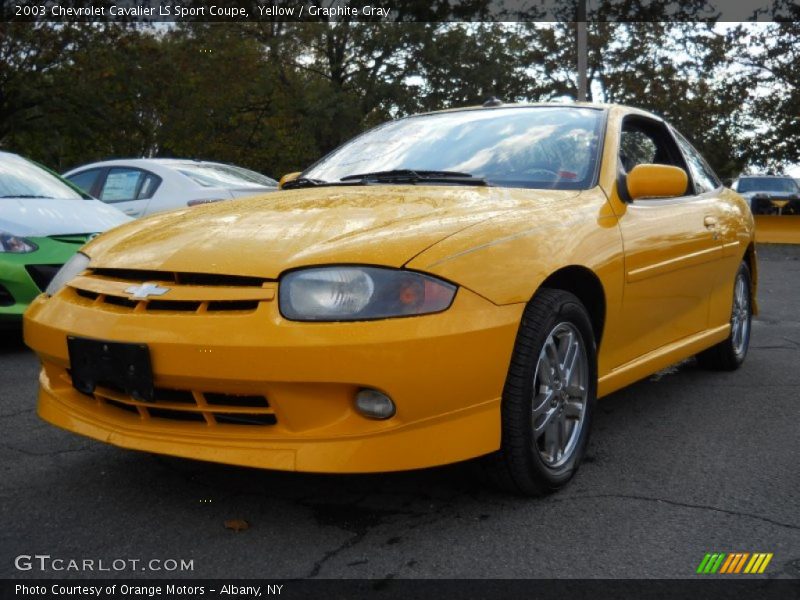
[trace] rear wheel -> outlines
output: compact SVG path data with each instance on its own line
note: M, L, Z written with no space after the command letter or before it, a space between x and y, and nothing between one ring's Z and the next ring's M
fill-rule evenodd
M745 359L749 346L752 316L751 283L749 269L746 262L742 262L737 272L733 290L732 308L730 321L731 327L730 334L727 339L699 354L697 358L700 365L706 368L716 370L734 370L739 368Z
M596 352L592 326L586 309L574 295L560 290L544 289L539 291L526 308L519 330L502 400L502 442L500 451L486 458L485 465L490 479L506 490L528 495L537 495L554 491L565 485L575 473L586 449L596 396Z

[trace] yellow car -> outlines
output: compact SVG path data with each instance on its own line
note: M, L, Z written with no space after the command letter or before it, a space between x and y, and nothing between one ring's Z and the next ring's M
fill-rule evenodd
M695 353L709 368L735 369L746 357L755 302L756 262L753 221L747 202L723 185L692 146L659 117L628 107L584 104L496 105L418 115L384 124L346 143L299 176L286 177L279 193L156 215L118 228L88 244L62 271L25 314L25 340L42 360L38 412L43 419L68 430L125 448L269 469L343 473L416 469L483 456L490 475L511 491L534 495L559 488L573 476L586 449L596 399Z

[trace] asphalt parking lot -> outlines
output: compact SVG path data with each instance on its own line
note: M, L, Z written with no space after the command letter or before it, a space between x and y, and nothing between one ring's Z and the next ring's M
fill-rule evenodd
M92 573L17 571L13 559L20 554L44 554L67 559L193 559L194 570L184 573L134 572L102 573L106 576L258 577L262 578L551 577L659 578L690 577L706 552L774 552L766 577L800 577L800 435L800 246L760 247L760 315L754 323L750 354L743 368L734 373L706 373L689 361L601 400L587 460L572 484L561 493L539 500L506 496L477 482L470 464L402 474L342 477L266 472L167 458L117 449L57 429L39 420L35 413L37 361L13 333L4 332L0 352L0 577L98 576ZM247 520L250 528L236 532L223 525L233 519Z

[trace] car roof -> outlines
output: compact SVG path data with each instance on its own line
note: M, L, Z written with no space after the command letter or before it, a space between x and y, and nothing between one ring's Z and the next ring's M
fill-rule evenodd
M81 169L100 167L106 166L127 165L140 166L153 165L172 166L189 164L200 165L214 165L233 166L222 162L201 160L186 158L188 159L164 158L117 158L89 163L70 169L70 171Z
M409 117L414 116L448 113L466 111L488 111L507 108L526 108L545 107L552 108L556 107L567 108L586 108L604 111L617 110L645 116L659 120L664 120L657 115L639 108L613 103L586 102L566 101L552 101L550 102L516 103L501 103L494 106L482 106L482 105L462 107L458 107L409 115Z
M71 176L84 171L109 167L121 166L138 167L144 169L148 169L161 176L165 176L168 173L175 172L176 168L187 165L206 166L220 166L238 168L248 170L252 170L247 168L220 162L191 159L157 158L120 158L84 164L68 170L62 174L66 176ZM274 186L254 182L253 185L259 187L270 188ZM258 174L270 178L260 173Z

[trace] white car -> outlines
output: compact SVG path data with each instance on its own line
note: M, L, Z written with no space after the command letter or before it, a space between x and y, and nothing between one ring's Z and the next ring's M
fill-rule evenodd
M133 217L139 217L157 212L239 197L277 191L278 182L255 171L236 166L213 162L177 159L119 159L87 164L64 173L64 177L91 195Z
M121 212L86 195L43 167L12 153L0 152L0 330L4 330L7 325L18 326L24 311L32 300L47 288L58 271L86 242L100 233L132 220Z

